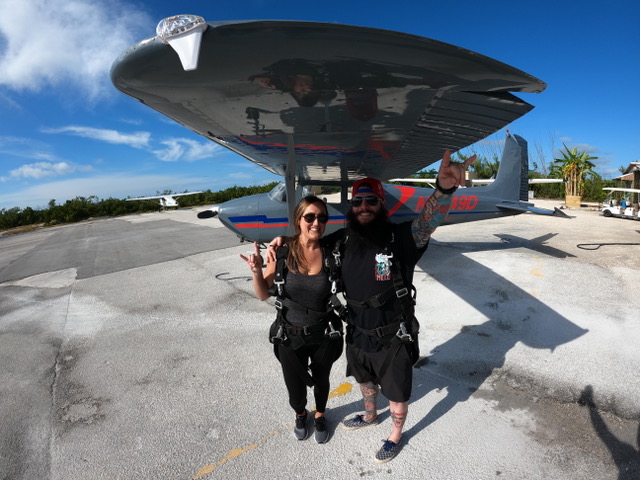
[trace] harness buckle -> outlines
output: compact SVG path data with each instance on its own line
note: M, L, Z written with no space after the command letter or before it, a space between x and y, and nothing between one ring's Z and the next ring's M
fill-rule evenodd
M270 340L272 344L277 345L283 344L287 339L287 338L282 325L279 325L277 330L276 335L271 337Z
M333 327L333 325L329 322L328 328L328 332L326 332L326 335L332 340L337 339L341 337L341 333Z
M413 342L411 335L407 332L406 327L404 322L401 322L398 330L396 334L396 336L400 339L402 343L409 343Z
M348 311L347 307L344 305L340 304L336 309L334 306L334 310L337 315L341 320L345 321L347 317Z
M285 282L284 279L279 280L275 278L274 283L276 285L278 292L279 295L282 295L283 290L283 286Z
M310 335L310 333L308 327L309 326L305 326L301 327L302 329L303 335Z
M374 330L376 334L379 338L381 338L385 336L384 330L383 332L383 327L378 327Z
M396 294L397 298L401 298L407 295L408 293L408 289L405 287L401 289L396 291Z
M275 308L278 310L282 310L283 308L283 304L281 300L277 299L274 302Z
M341 265L341 256L339 251L336 246L336 249L331 253L333 254L336 267L340 267Z

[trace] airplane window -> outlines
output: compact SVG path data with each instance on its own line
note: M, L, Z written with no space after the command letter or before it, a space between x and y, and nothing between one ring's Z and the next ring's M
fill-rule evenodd
M302 188L301 197L309 195L315 195L323 199L328 203L334 203L339 204L341 197L341 188L338 186L328 186L306 185ZM281 182L274 187L269 193L269 197L274 201L281 202L286 202L287 197L286 194L286 186L284 182Z
M272 200L280 202L286 202L286 186L284 182L281 182L274 187L269 193L269 196Z
M320 185L309 186L311 193L323 199L326 203L333 204L339 204L341 200L341 188L338 186L329 186L325 185L319 186Z

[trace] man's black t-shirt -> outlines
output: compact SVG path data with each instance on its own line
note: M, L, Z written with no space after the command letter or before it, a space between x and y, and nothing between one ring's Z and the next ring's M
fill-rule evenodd
M400 267L407 289L412 284L415 266L425 251L427 247L417 248L411 233L411 221L398 224L390 223L393 243L388 250L368 242L359 241L353 234L350 239L347 229L342 229L329 235L323 239L329 245L333 246L338 239L344 238L345 247L342 262L342 276L345 294L350 299L361 303L373 296L384 292L393 285L388 262L393 262ZM349 307L350 322L363 329L370 330L390 324L402 313L401 304L395 296L378 308L357 308ZM380 351L384 346L378 339L361 332L357 329L353 329L353 333L348 342L360 349L370 352Z

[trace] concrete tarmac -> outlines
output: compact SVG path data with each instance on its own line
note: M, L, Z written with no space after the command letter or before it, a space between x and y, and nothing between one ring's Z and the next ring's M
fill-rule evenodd
M569 210L572 220L525 215L440 228L415 272L422 358L414 370L414 390L400 455L389 464L374 464L373 456L391 430L387 400L380 398L381 425L354 431L343 430L338 422L362 411L361 396L354 379L346 377L344 357L335 364L327 415L331 436L327 444L296 440L282 376L266 335L274 316L273 302L255 300L247 268L237 254L251 252L251 244L242 244L215 219L197 220L197 210L182 210L92 221L0 238L0 479L253 479L276 478L334 479L363 478L440 479L640 479L640 396L638 340L640 336L640 222L602 217L594 210ZM536 201L537 206L552 207L554 202Z

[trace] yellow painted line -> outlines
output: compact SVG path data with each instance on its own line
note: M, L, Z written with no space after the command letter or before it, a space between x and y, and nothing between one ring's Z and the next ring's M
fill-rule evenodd
M212 473L220 466L229 461L259 447L261 445L267 442L269 439L278 434L283 433L282 431L274 431L256 443L248 445L247 447L240 449L233 449L228 452L226 456L221 459L216 463L207 465L200 469L192 478L192 480L199 480ZM348 382L345 382L329 392L329 398L332 398L344 395L352 391L352 384Z
M269 439L277 434L282 433L279 431L273 431L269 435L258 442L250 445L242 449L236 449L230 450L228 454L223 458L216 463L208 465L199 470L193 478L193 480L197 480L202 478L216 470L220 466L228 461L241 455L247 452L255 449L262 444L267 442Z
M328 398L332 398L345 395L350 392L352 391L352 384L349 382L345 382L334 389L330 391Z
M533 275L541 278L545 276L544 275L541 270L542 266L542 262L538 261L536 266L531 270L528 272Z

